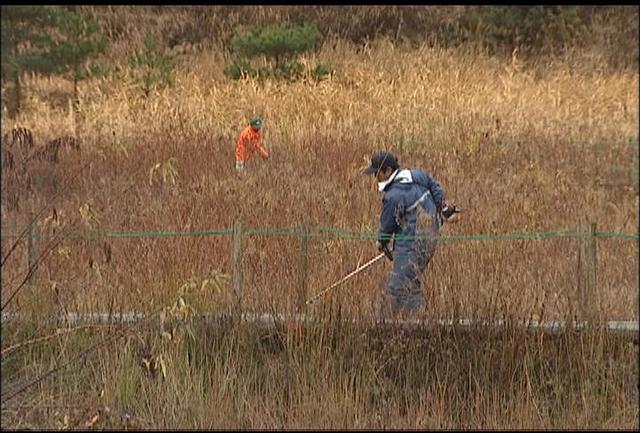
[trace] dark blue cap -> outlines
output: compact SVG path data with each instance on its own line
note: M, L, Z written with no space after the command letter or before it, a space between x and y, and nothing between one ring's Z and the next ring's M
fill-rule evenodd
M370 175L376 173L380 170L387 168L397 169L399 166L397 159L393 153L386 151L377 151L372 154L371 160L371 164L368 168L364 170L364 174Z

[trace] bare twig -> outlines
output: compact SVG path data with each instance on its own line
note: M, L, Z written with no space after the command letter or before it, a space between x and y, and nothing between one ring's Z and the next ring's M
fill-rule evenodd
M4 266L5 263L20 242L26 235L30 228L34 223L43 213L47 209L48 205L43 205L34 216L30 223L20 234L17 239L3 258L2 262L0 266ZM49 203L53 202L56 198L68 189L71 185L75 183L77 177L82 173L83 169L91 163L91 160L82 165L81 169L77 171L76 175L72 177L68 183L62 188L55 192L53 196L49 201Z
M47 255L66 238L60 235L56 241L49 245L44 250L38 257L35 262L34 265L29 268L27 274L23 280L8 298L4 303L0 309L0 311L3 311L7 305L8 305L21 289L29 281L30 277L34 274L43 258ZM67 232L70 232L73 227L71 227ZM65 235L65 230L60 233Z
M84 329L91 328L96 328L103 327L100 325L84 325L71 328L61 328L57 329L55 333L45 336L40 337L25 341L15 344L4 349L0 352L0 356L3 356L14 351L15 350L22 347L40 342L66 334Z

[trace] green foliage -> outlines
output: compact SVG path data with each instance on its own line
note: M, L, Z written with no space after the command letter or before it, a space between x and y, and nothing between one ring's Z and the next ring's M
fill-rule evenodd
M159 49L154 38L151 34L147 34L145 38L143 50L137 51L130 57L130 64L134 69L136 75L135 80L144 92L145 97L148 97L152 90L159 90L163 88L173 86L174 82L174 77L173 72L174 66L173 61L171 56L164 53Z
M293 27L271 26L251 30L245 34L237 34L231 42L242 58L235 61L225 69L225 74L233 79L239 79L243 77L273 78L295 80L299 79L304 73L304 65L298 61L296 57L301 54L315 48L320 38L320 33L315 25L305 25ZM262 67L257 70L253 68L247 59L264 55L271 64L271 69Z
M224 68L224 73L230 78L236 80L247 77L255 77L258 75L258 71L254 68L251 65L248 61L244 60L237 60Z
M273 72L275 78L295 80L299 79L302 75L304 71L304 65L296 60L282 60L276 64Z
M81 13L68 10L62 7L38 6L2 6L2 74L8 76L13 84L15 111L19 110L21 94L20 89L20 77L27 72L35 72L45 74L59 74L74 82L74 100L77 100L77 82L103 72L103 68L96 64L87 64L90 59L104 51L108 42L101 34L98 22Z
M293 81L301 78L304 74L305 68L303 64L295 60L283 60L272 69L262 66L256 69L246 60L241 59L233 62L224 69L225 75L234 80L239 80L247 77L261 79L271 78L292 80ZM332 70L327 66L323 64L318 64L315 68L310 71L310 77L316 81L321 81L331 74Z
M91 62L92 58L104 52L107 45L107 40L101 31L99 23L95 20L84 14L77 12L61 11L55 18L60 37L56 39L52 45L49 55L52 70L74 83L74 92L73 101L77 106L78 100L78 82L96 76L103 75L106 71L105 67L97 63Z
M603 61L614 67L638 67L638 17L640 9L636 5L588 6L583 5L551 6L528 6L433 5L428 7L420 5L350 5L327 5L263 6L257 15L254 5L219 5L202 7L170 6L136 9L135 13L126 12L128 8L82 7L103 18L113 38L123 42L147 30L146 26L153 26L170 47L184 44L210 48L219 44L231 47L237 29L266 24L285 23L290 26L315 23L321 35L332 35L337 39L345 39L359 45L383 37L397 44L404 44L454 47L469 43L487 43L494 51L509 52L513 49L512 36L501 39L488 33L487 20L497 19L496 26L504 19L497 16L491 17L491 11L509 10L517 8L537 8L550 14L546 18L534 9L526 14L530 19L524 26L534 25L537 18L547 22L541 33L528 33L548 45L536 48L535 52L529 53L526 46L519 46L521 54L544 55L550 53L545 49L562 50L572 47L593 46L603 51ZM510 23L512 31L520 24ZM562 36L565 24L567 32L566 37ZM178 15L181 19L164 19ZM517 32L522 35L522 28Z
M315 67L311 73L312 77L314 79L319 81L323 79L327 76L331 74L332 72L331 68L328 66L320 63Z
M87 64L92 57L104 52L107 45L107 40L101 32L100 24L95 20L82 13L65 11L56 16L56 24L62 36L53 45L50 54L55 72L60 74L73 81L83 80L104 72L104 67L96 63Z
M58 9L48 6L3 6L1 8L1 29L2 71L3 75L14 75L29 71L40 72L45 72L49 69L48 56L48 50L52 40L50 34L51 28L55 26L55 16Z
M1 10L1 67L3 79L11 85L6 101L10 118L16 115L20 110L22 96L21 83L21 76L27 72L51 73L51 63L47 53L52 41L50 34L51 28L55 26L54 16L57 12L56 8L48 6L3 6Z
M482 35L484 44L494 50L500 47L510 48L521 47L536 50L557 46L563 46L582 29L584 25L577 6L480 6L475 13L470 13L463 24L469 28L477 35Z
M305 25L287 28L280 26L270 26L260 29L254 29L245 34L236 35L232 42L234 46L240 53L249 58L264 55L270 58L280 59L282 57L291 57L313 49L316 45L320 37L320 33L315 25Z

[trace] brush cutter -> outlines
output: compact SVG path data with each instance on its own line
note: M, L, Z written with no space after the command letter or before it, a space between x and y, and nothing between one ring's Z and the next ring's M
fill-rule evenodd
M445 219L446 220L447 220L452 217L455 213L460 213L462 210L457 207L458 206L445 204L445 205L442 210L442 213Z
M344 277L326 289L313 296L313 297L306 301L306 305L311 304L328 292L346 281L357 274L370 266L385 256L392 261L393 257L386 244L381 247L382 252ZM452 217L456 213L462 212L456 205L445 205L442 211L445 221Z
M370 266L382 258L386 256L384 252L378 255L370 260L366 263L360 266L350 273L326 289L320 292L305 302L308 305L312 303L329 291L343 283L352 277Z

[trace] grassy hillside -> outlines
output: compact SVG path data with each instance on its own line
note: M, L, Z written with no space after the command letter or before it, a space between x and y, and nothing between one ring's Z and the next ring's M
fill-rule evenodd
M374 180L361 174L373 150L385 148L396 151L403 166L425 168L443 184L448 199L464 209L457 222L444 226L443 240L424 278L428 317L443 319L572 319L580 316L578 281L578 239L572 236L581 220L598 224L596 290L589 299L597 320L638 320L638 144L638 74L635 68L604 66L609 52L593 45L538 57L515 50L505 57L473 44L446 47L429 42L397 43L383 36L362 44L332 35L319 50L302 58L309 70L319 62L332 65L336 72L326 81L303 80L295 83L229 79L222 73L231 56L217 41L178 55L174 86L145 98L126 76L108 76L81 84L78 114L67 103L72 84L57 78L26 77L29 96L19 117L2 121L3 136L16 126L32 130L36 149L63 135L76 136L80 148L62 147L57 163L41 160L18 163L33 150L13 146L14 168L2 168L2 311L25 313L35 319L29 327L3 327L3 388L11 389L58 365L71 366L23 394L3 410L3 426L58 428L68 426L180 428L245 427L608 428L637 426L637 345L599 331L550 339L542 334L449 334L445 332L381 335L340 324L339 318L373 318L391 265L383 261L350 281L309 312L327 320L315 330L290 326L265 334L240 326L218 332L194 325L195 339L163 339L156 328L136 327L123 338L102 345L80 369L76 354L116 331L107 329L56 331L40 319L65 311L157 311L182 299L197 312L230 309L234 304L231 226L238 220L247 232L242 238L243 310L292 312L301 295L304 264L302 238L277 231L307 223L313 236L307 241L307 297L325 288L377 253L371 236L377 231L380 201ZM108 55L121 63L146 30L185 26L196 10L181 9L179 15L105 8L113 29L127 17ZM252 161L244 178L234 171L234 139L252 115L263 116L265 140L273 158ZM26 229L33 216L40 236L33 243L6 236ZM27 273L28 251L41 259L32 284L21 285ZM166 372L149 375L150 366L164 363ZM87 230L114 231L121 236L101 236ZM260 17L278 9L257 8ZM230 21L243 13L226 10Z
M65 109L52 106L50 95L64 91L66 82L33 79L34 96L16 124L30 127L39 145L62 134L78 135L82 152L64 151L58 164L39 162L30 165L32 193L21 195L20 208L2 213L6 221L26 222L26 210L46 208L41 220L56 210L61 225L71 225L80 218L79 207L88 205L96 218L91 227L121 231L193 231L228 228L240 217L245 228L272 229L300 224L305 216L311 224L359 232L377 230L379 196L371 179L360 174L373 150L384 147L397 151L402 165L426 168L442 182L449 198L465 209L463 217L443 233L464 236L575 229L579 219L596 222L600 231L633 233L637 224L637 75L630 73L605 74L557 63L526 68L514 57L507 64L475 52L427 48L401 50L382 40L363 52L347 42L317 54L318 58L336 65L336 76L320 84L241 81L227 81L215 52L198 56L178 71L174 87L143 101L137 90L106 79L84 87L79 122ZM511 306L522 316L543 301L533 296L522 298L523 289L556 297L555 316L567 313L569 295L574 285L577 247L570 237L540 240L483 241L461 240L443 244L431 271L440 277L430 282L438 313L447 316L461 307L449 304L455 298L467 309L488 308L498 291L511 290L527 305ZM117 298L126 305L135 301L130 286L153 285L155 290L143 290L135 305L172 293L180 281L214 270L230 273L229 237L104 239L112 251L111 263L104 263L103 278L113 269L111 289L125 291ZM635 317L634 265L634 243L616 238L599 239L600 277L603 296L603 313L612 318ZM246 241L247 284L274 294L280 303L295 284L295 271L288 275L285 264L298 256L298 245L287 238L256 234ZM330 284L327 276L345 273L372 253L372 242L315 238L310 242L310 285L317 288ZM266 142L274 157L269 162L254 161L247 177L238 180L233 169L234 139L248 118L256 113L264 116ZM67 241L70 256L51 255L51 280L83 272L88 256L100 257L99 242ZM68 294L72 300L102 304L113 297L109 291L85 289ZM168 163L178 173L174 183L153 166ZM28 181L17 176L6 175L8 193ZM20 253L16 252L15 272L22 272ZM369 275L380 277L387 271L381 265ZM492 270L478 276L477 266ZM14 277L8 266L3 278ZM364 288L363 297L376 291Z

